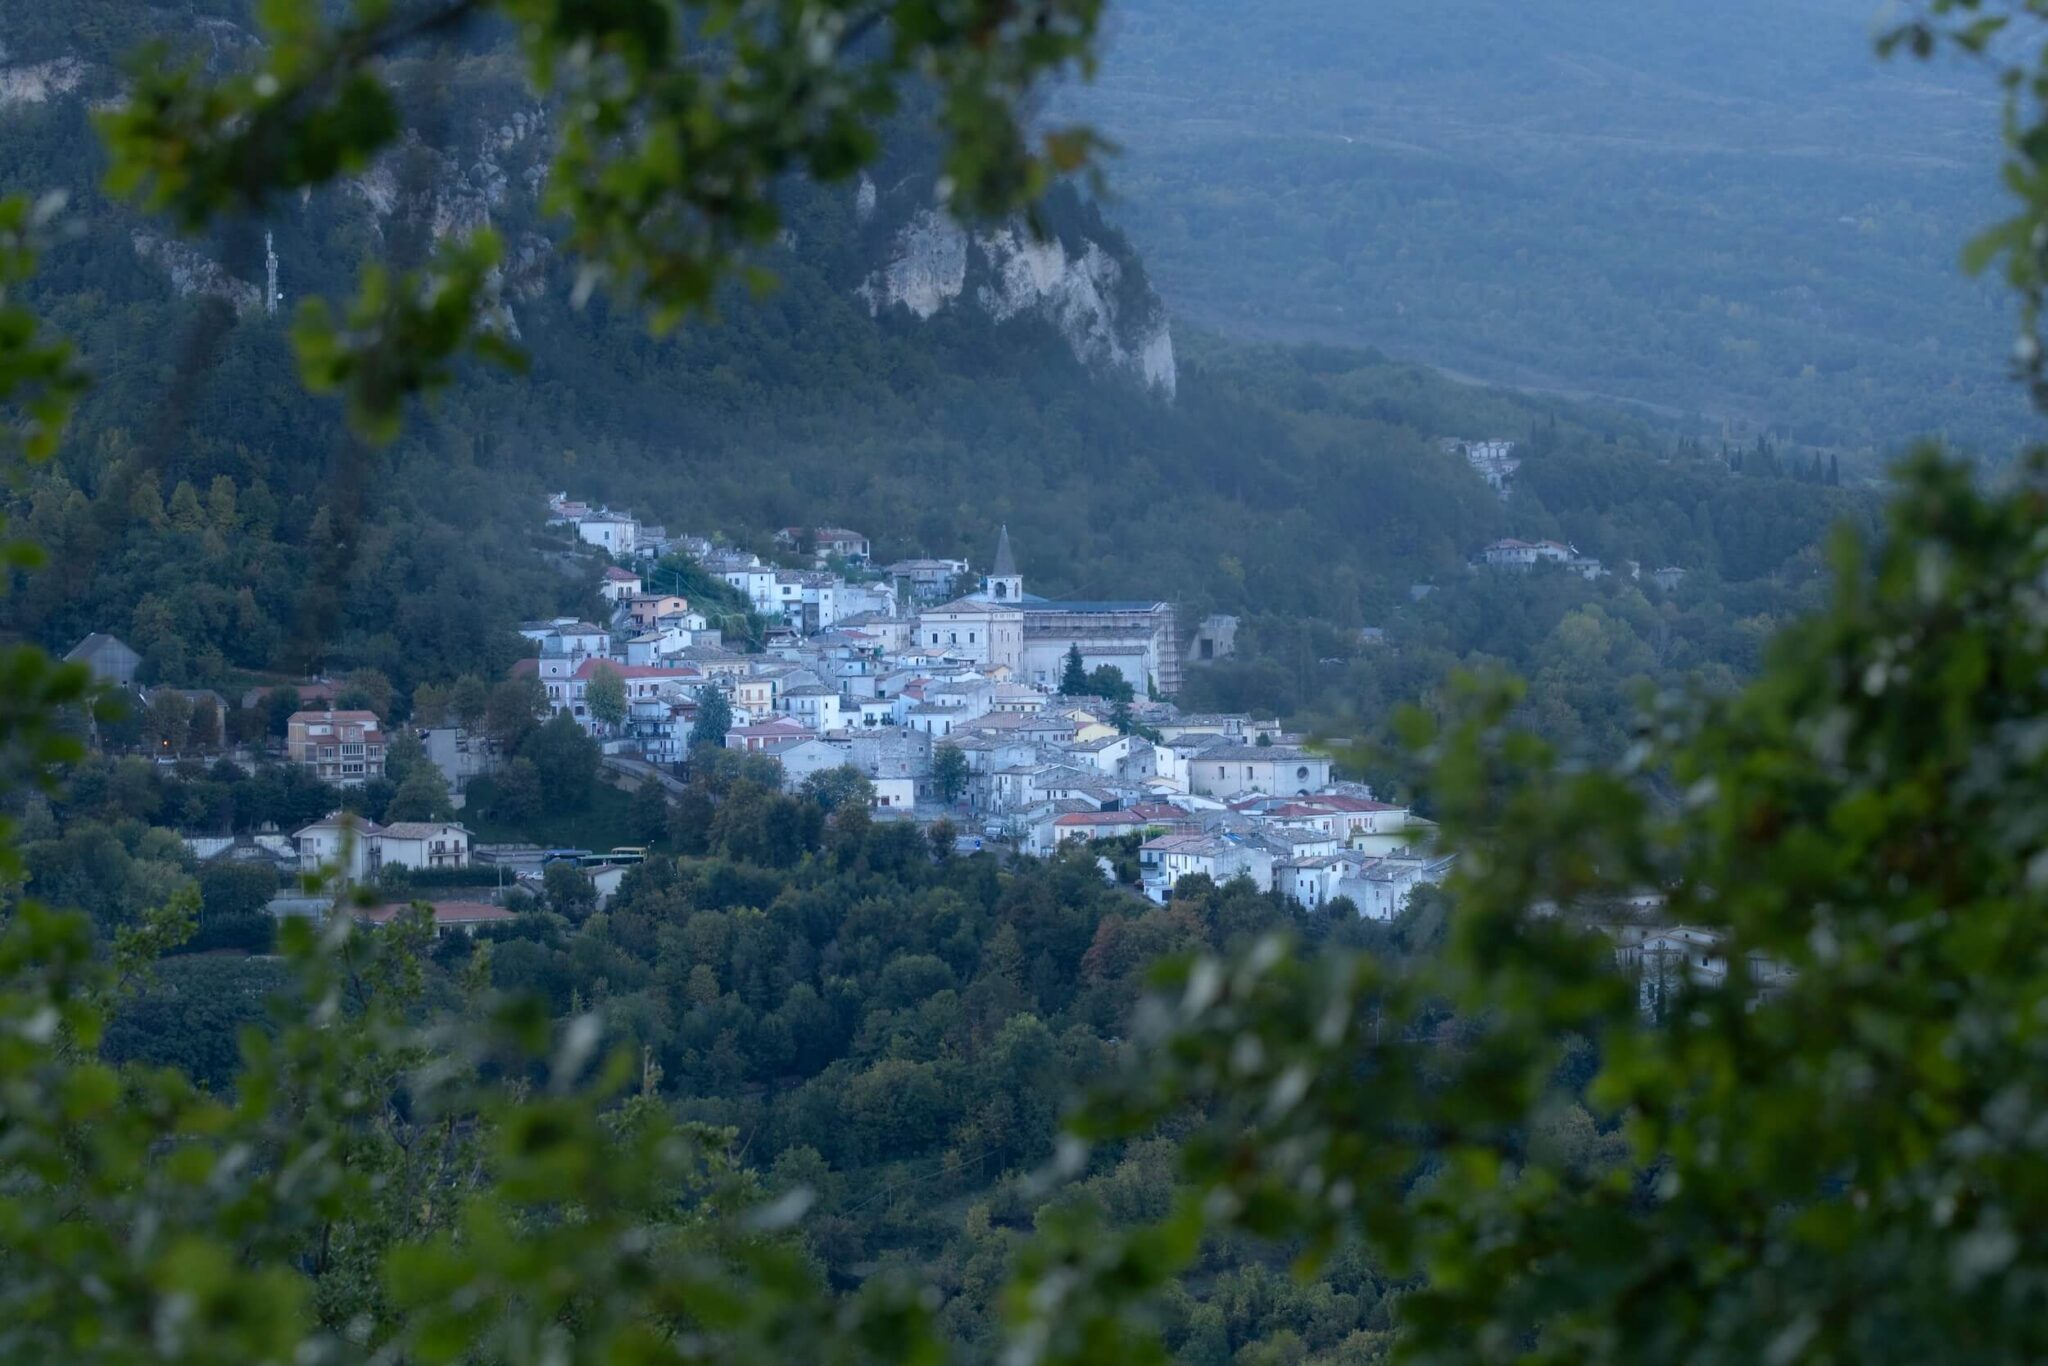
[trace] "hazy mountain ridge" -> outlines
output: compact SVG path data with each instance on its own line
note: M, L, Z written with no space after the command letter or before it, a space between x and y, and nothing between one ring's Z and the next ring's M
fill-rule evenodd
M1885 451L1929 431L1999 454L2032 425L2005 372L2014 327L2010 301L1993 285L1960 279L1960 244L2003 211L1996 179L1997 92L1982 70L1874 57L1875 5L1864 0L1737 0L1713 6L1595 0L1569 5L1281 0L1254 10L1205 0L1127 0L1113 11L1114 35L1097 85L1063 92L1058 111L1092 118L1125 152L1113 172L1116 212L1178 317L1238 335L1376 346L1495 381L1628 398L1677 412L1699 411L1812 442Z

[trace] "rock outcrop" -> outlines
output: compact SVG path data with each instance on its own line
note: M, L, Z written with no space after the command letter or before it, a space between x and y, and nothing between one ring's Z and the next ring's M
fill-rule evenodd
M185 243L136 228L131 234L131 241L138 256L164 271L173 290L181 296L206 295L226 300L240 316L251 314L261 309L263 297L261 288L232 275L222 266Z
M939 208L923 208L912 214L889 239L888 258L855 289L874 315L897 307L924 321L954 306L978 309L998 326L1023 317L1038 317L1055 327L1076 359L1093 370L1127 376L1169 397L1175 393L1177 373L1169 320L1164 306L1144 283L1127 278L1125 263L1101 243L1083 236L1053 234L1040 239L1018 224L970 232ZM856 198L857 213L864 219L875 213L873 186L864 180Z
M40 104L76 90L84 80L87 70L84 63L72 57L60 57L45 61L0 67L0 108L25 104Z

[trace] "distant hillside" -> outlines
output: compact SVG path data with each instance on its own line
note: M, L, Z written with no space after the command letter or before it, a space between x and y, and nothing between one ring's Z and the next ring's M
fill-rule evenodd
M2002 291L1962 281L1955 266L1962 242L1998 214L1996 87L1986 72L1873 56L1875 0L1587 0L1540 6L1501 0L1274 0L1256 7L1213 0L1122 0L1101 82L1066 99L1123 145L1115 208L1178 314L1230 334L1377 346L1498 382L1621 397L1827 443L1884 450L1936 431L1996 454L2033 427L2005 372L2014 323Z
M1660 531L1643 516L1594 509L1615 491L1596 480L1554 479L1545 501L1502 504L1438 437L1539 438L1553 461L1619 461L1641 509L1662 497L1673 434L1616 412L1474 389L1376 355L1329 350L1246 352L1171 331L1138 258L1097 208L1063 192L1046 205L1047 241L1001 226L963 233L936 219L914 139L866 185L789 189L786 244L767 261L781 283L760 299L734 290L719 318L657 339L597 298L580 311L534 204L547 123L488 44L419 56L399 72L430 136L398 151L359 182L278 205L272 216L183 243L101 201L87 103L117 88L108 53L38 27L33 48L0 18L0 41L43 64L76 60L81 68L0 108L0 189L70 189L75 235L50 253L37 298L55 324L77 338L100 378L67 451L18 495L18 509L61 567L0 600L0 625L61 648L94 628L132 633L157 675L207 683L244 670L375 664L405 686L503 662L519 617L575 608L590 585L564 580L532 544L538 496L565 486L671 526L754 538L773 526L826 521L861 527L882 552L986 556L997 524L1008 523L1034 589L1052 596L1150 595L1282 621L1370 622L1496 535L1568 529L1599 553L1721 565L1725 577L1767 576L1809 550L1841 500L1801 486L1692 470L1719 506L1713 519ZM434 233L490 221L510 243L503 299L533 366L524 376L479 367L419 412L390 451L361 452L329 401L306 398L295 384L284 325L258 308L265 230L274 233L287 298L343 292L363 258L415 259ZM237 40L223 4L147 12L229 61ZM85 14L132 18L135 6L93 0Z

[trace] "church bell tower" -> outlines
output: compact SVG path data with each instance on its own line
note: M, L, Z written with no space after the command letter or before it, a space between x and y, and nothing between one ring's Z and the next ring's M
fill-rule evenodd
M987 600L992 603L1011 605L1021 602L1023 595L1023 580L1017 569L1006 524L1000 531L991 572L987 578Z

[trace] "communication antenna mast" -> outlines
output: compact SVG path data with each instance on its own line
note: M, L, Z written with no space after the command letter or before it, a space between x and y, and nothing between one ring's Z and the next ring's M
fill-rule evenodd
M274 249L273 234L266 230L266 255L267 283L265 301L266 315L275 316L281 297L279 286L279 259Z

